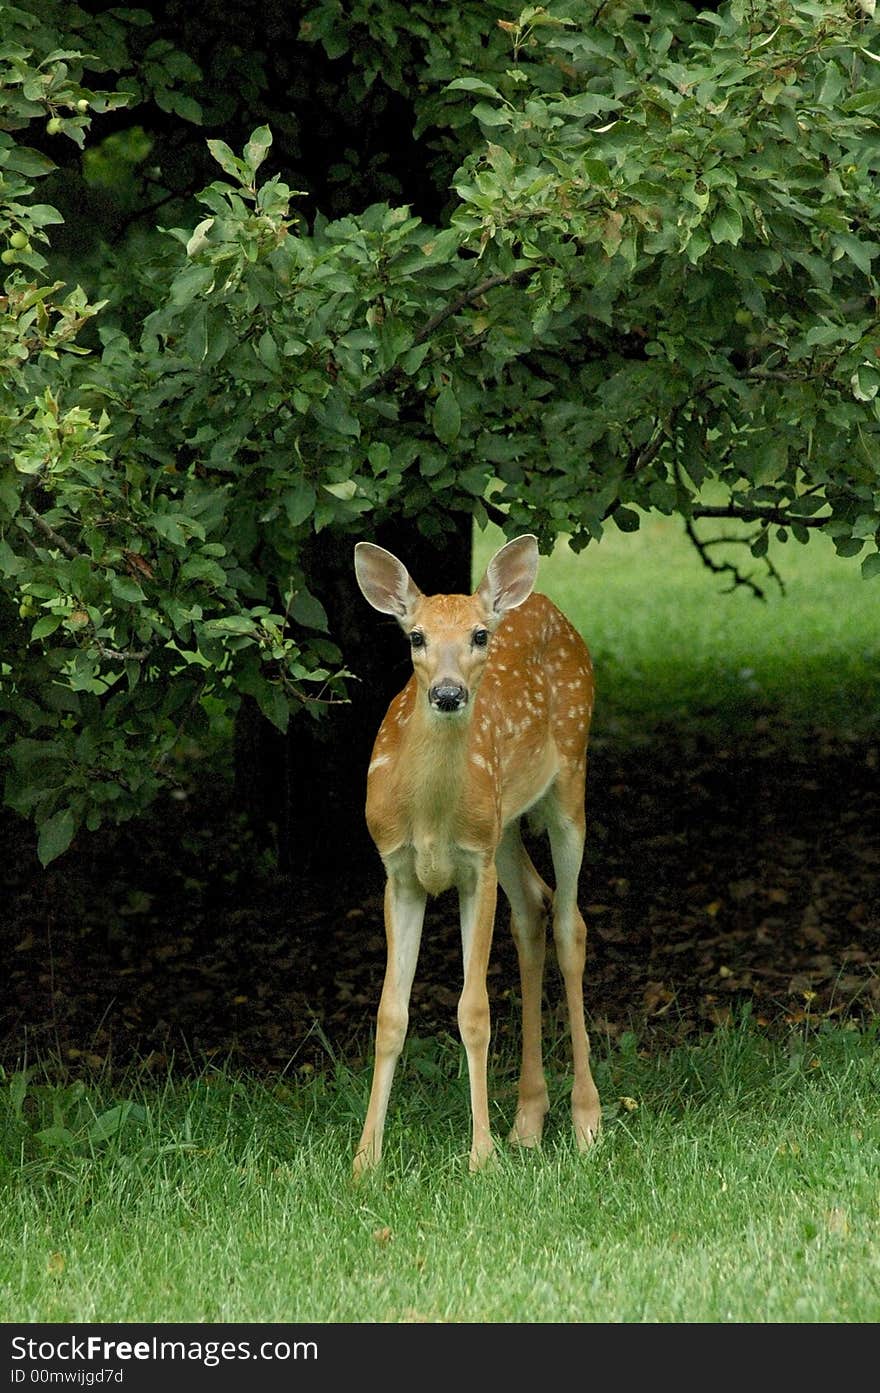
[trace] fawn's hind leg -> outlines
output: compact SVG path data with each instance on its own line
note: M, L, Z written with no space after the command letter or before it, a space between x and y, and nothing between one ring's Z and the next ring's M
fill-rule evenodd
M577 903L578 883L585 841L585 821L583 805L583 775L572 769L571 774L561 772L544 802L556 883L553 905L553 931L558 963L564 981L571 1036L574 1079L572 1094L572 1117L577 1146L585 1151L598 1135L601 1119L600 1100L589 1065L590 1047L584 1016L583 986L586 946L586 927Z
M521 981L522 1017L521 1065L516 1117L508 1139L511 1143L531 1147L539 1144L549 1103L542 1062L542 997L546 936L546 925L552 894L536 870L522 842L518 823L513 823L506 829L495 857L499 881L511 905L511 929L517 948Z

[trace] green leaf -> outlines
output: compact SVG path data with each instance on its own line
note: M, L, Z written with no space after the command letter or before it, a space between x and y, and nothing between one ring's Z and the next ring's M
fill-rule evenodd
M724 206L719 209L711 223L709 230L713 241L717 244L725 242L735 245L742 239L743 225L741 216L735 208Z
M174 112L184 120L200 126L203 122L203 114L201 106L194 98L182 93L174 92L171 96L171 104Z
M244 182L247 172L244 162L235 156L233 152L227 144L221 140L215 139L209 139L206 143L212 156L225 172L238 182Z
M291 616L296 622L308 627L326 632L328 628L328 617L324 608L320 601L304 588L298 591L291 602L290 609Z
M701 229L697 228L691 234L685 247L685 251L689 261L694 265L701 259L711 245L709 239Z
M282 501L290 526L298 526L311 516L314 510L316 502L316 492L312 485L300 480L283 494Z
M205 529L192 518L180 513L168 513L155 513L151 519L156 532L172 544L179 546L185 544L187 536L191 535L203 540L205 536Z
M271 332L267 329L263 333L258 341L257 350L259 357L266 367L274 374L280 374L282 370L277 346Z
M182 565L180 573L182 578L189 580L203 580L213 586L223 586L226 582L226 573L216 561L204 556L195 556L188 560Z
M864 242L852 234L845 232L838 232L833 235L833 241L858 268L866 274L870 274L872 259L877 255L878 249L877 244Z
M261 710L267 718L282 734L286 732L289 724L290 714L289 704L280 687L275 684L261 684L255 688L256 699Z
M61 224L65 221L60 212L51 205L43 204L29 204L27 208L27 217L34 226L39 227Z
M640 518L638 512L630 508L621 506L616 509L612 516L614 522L620 530L626 533L634 532L638 530L640 525Z
M37 620L32 629L31 634L32 641L43 638L55 632L62 622L62 617L59 615L44 616Z
M204 627L205 631L212 634L244 634L255 636L257 631L256 626L252 618L245 615L228 615L205 622Z
M484 102L478 102L472 109L472 114L485 126L495 127L511 124L511 114L505 109L500 110Z
M87 1139L93 1143L100 1143L118 1134L130 1118L137 1120L143 1120L146 1115L145 1108L129 1101L125 1101L108 1109L99 1115L87 1130Z
M447 85L446 91L461 90L474 92L500 100L500 94L497 89L481 79L469 77L462 77L454 80Z
M75 1135L68 1129L59 1125L53 1125L34 1134L37 1140L47 1147L62 1148L71 1146L75 1141Z
M272 142L272 135L270 130L266 125L255 129L244 148L244 157L248 170L254 174L265 159Z
M862 539L850 537L835 537L834 540L835 549L838 555L847 558L856 556L863 548L865 544Z
M459 405L455 394L450 387L443 387L439 393L432 412L432 423L435 435L443 444L450 445L457 439L461 428L461 414Z
M213 283L215 272L212 266L200 264L190 264L177 274L171 287L170 300L174 306L183 307L189 304L204 293Z
M25 559L15 554L5 540L0 540L0 573L8 577L13 577L28 568Z
M40 825L37 851L40 862L44 867L66 851L72 841L75 830L74 818L70 809L65 807Z
M863 579L869 579L880 574L880 551L875 551L863 559L861 566L861 572Z
M7 153L4 159L5 168L29 177L38 177L51 173L56 167L55 162L40 152L29 147L19 146Z
M114 575L111 580L111 590L114 595L127 602L136 603L142 602L146 597L140 585L130 577Z

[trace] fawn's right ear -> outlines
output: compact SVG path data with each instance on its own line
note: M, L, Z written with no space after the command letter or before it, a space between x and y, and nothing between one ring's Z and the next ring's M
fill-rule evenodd
M381 612L392 615L403 625L422 595L404 566L394 555L378 545L366 542L358 542L355 547L354 559L357 582L364 596L372 607Z

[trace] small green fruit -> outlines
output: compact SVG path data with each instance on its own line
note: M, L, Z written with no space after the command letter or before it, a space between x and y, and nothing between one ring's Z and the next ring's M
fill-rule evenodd
M76 109L81 113L86 113L89 109L89 102L84 98L80 98L76 104Z
M46 124L46 132L50 135L56 135L62 130L62 122L60 118L56 116L49 119Z
M16 230L9 238L10 247L20 250L24 250L29 248L29 241L27 236L22 230Z
M6 248L0 255L0 262L6 265L13 265L17 263L19 259L18 254L13 248Z

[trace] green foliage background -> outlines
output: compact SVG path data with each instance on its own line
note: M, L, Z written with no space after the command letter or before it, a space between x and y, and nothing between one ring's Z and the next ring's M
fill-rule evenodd
M283 58L242 48L235 26L207 61L176 8L87 12L66 3L0 8L0 524L0 733L7 804L38 821L43 862L64 852L77 828L140 814L173 773L180 740L228 724L246 693L281 731L344 694L345 662L303 572L303 546L317 532L357 535L397 518L441 539L456 511L583 549L609 521L634 530L644 509L682 516L700 547L699 519L730 516L752 524L751 553L765 557L771 536L803 542L818 527L871 578L880 571L880 325L878 321L880 45L873 3L729 3L717 6L556 3L519 12L498 2L449 6L326 2L288 20ZM306 154L310 128L336 132L404 110L420 154L419 213L382 150ZM113 192L114 237L87 217L66 244L71 219L103 190ZM300 75L286 110L266 72L270 63ZM64 287L64 272L79 265L90 291ZM46 175L69 221L37 192ZM270 117L239 132L250 105ZM194 201L192 179L212 165Z

